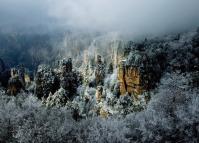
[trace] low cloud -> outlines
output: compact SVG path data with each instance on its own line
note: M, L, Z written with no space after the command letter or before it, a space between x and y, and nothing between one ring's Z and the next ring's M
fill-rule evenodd
M8 29L32 27L39 27L51 29L61 28L85 31L114 32L125 34L140 35L157 34L170 33L168 32L187 30L199 26L199 10L198 8L199 4L199 0L55 0L42 0L44 1L36 0L0 0L0 24L1 28Z

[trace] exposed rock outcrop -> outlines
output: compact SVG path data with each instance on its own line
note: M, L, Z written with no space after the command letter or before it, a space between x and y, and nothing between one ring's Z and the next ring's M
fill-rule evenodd
M103 95L103 87L102 86L98 86L96 90L96 98L97 102L100 102L103 96L102 93Z
M98 55L97 58L96 67L95 71L96 85L103 85L104 80L105 76L105 67L104 63L103 63L100 55Z
M20 71L14 68L12 69L11 70L11 76L8 82L8 89L7 91L9 95L14 95L14 96L18 94L22 89L25 89L24 83L23 81L25 80L21 78L23 77L22 73L18 72Z
M141 94L144 90L142 85L141 84L141 76L139 71L137 67L133 67L127 68L125 65L125 61L122 61L119 68L118 73L118 77L120 84L120 93L121 95L125 95L127 92L131 94L133 93L134 94Z
M120 91L121 95L125 95L126 93L130 94L139 95L146 91L148 91L154 87L161 77L163 70L165 67L164 63L166 62L166 58L164 54L160 52L156 51L155 53L150 55L146 51L142 51L134 50L129 52L131 53L126 57L126 60L122 60L119 66L118 71L118 79L120 83Z

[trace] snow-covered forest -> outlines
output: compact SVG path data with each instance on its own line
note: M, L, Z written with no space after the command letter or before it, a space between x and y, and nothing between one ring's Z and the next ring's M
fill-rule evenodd
M142 60L136 51L144 48L151 57L158 52L164 51L168 56L164 62L165 67L159 67L153 64L153 68L158 68L158 71L154 70L153 74L158 74L161 70L161 74L160 80L155 82L155 87L149 90L144 92L136 99L134 93L118 96L118 68L113 66L113 71L110 71L108 62L104 62L104 71L103 84L95 85L96 79L96 71L100 70L96 64L92 69L92 60L96 56L86 52L87 48L82 49L86 55L80 53L74 65L70 65L70 61L61 60L61 70L55 62L42 64L35 68L36 72L34 79L25 85L25 91L22 87L14 96L6 90L6 86L1 85L0 108L0 138L1 142L97 142L173 142L197 142L199 133L199 121L198 72L198 40L199 34L197 30L176 35L171 35L149 39L137 43L127 42L114 42L113 39L105 41L108 38L101 37L94 40L94 42L88 42L88 49L101 52L99 54L103 55L103 61L107 61L113 59L106 53L109 47L114 49L119 47L120 52L130 50L127 56L126 65L138 64L141 65L142 61L136 61L135 57L138 56L138 60ZM58 86L55 79L61 72L59 85ZM101 88L104 89L100 98L96 94L100 94ZM11 74L11 83L16 84ZM150 86L155 81L149 81ZM50 59L57 61L57 57ZM0 76L3 77L4 73L3 71ZM106 42L101 45L102 40ZM58 58L62 59L63 54ZM43 81L41 84L39 78ZM43 85L41 90L40 85Z
M1 90L0 103L0 124L1 128L0 133L0 137L1 141L14 142L90 142L160 142L164 141L189 142L197 142L198 140L199 99L198 94L198 88L190 88L187 84L190 75L176 74L167 75L162 78L160 85L152 97L145 110L127 115L126 117L114 116L107 119L96 117L83 119L77 122L73 119L71 111L66 109L66 107L58 108L54 107L50 108L46 107L33 95L21 94L16 97L8 96Z
M41 0L0 0L0 143L130 143L160 143L164 142L189 143L199 143L199 15L199 0L124 0Z

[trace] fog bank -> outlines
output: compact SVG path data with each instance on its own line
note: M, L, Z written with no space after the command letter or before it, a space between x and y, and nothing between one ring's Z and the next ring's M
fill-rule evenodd
M97 0L42 0L44 1L36 0L0 0L0 26L1 30L8 31L19 29L22 31L25 30L40 31L48 31L58 29L75 30L87 32L117 32L121 34L135 36L157 34L165 34L171 32L178 32L191 29L199 25L199 1L197 0L149 0Z

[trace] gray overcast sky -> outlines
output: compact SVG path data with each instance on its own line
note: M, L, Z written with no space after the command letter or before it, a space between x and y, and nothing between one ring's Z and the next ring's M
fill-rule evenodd
M40 27L40 26L52 28L56 28L60 27L68 29L72 28L78 30L108 32L119 32L125 34L155 34L164 33L172 31L178 31L186 29L190 29L199 26L199 0L0 0L0 28L10 29L30 27Z

